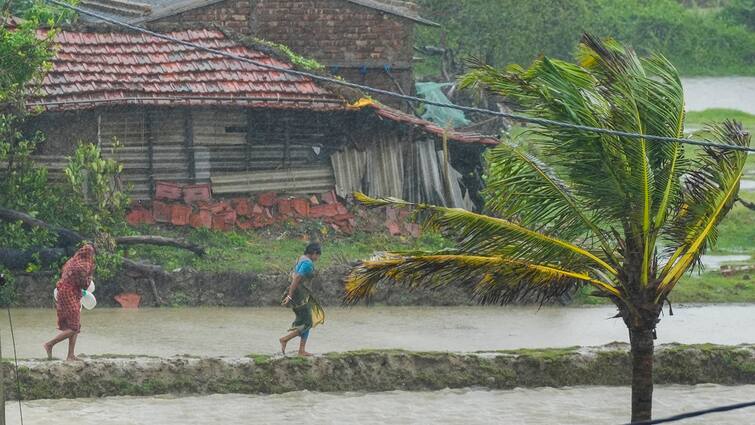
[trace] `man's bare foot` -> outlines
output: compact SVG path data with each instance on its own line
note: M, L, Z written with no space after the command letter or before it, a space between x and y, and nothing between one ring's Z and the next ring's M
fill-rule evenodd
M313 354L305 351L299 351L298 355L302 357L308 357L313 356Z
M284 338L280 338L279 341L281 346L281 350L282 354L286 354L285 349L286 351L287 342Z
M74 356L72 357L68 357L66 360L67 362L80 361L80 359L78 357Z
M48 343L44 343L43 346L46 352L48 361L53 359L52 351L53 347Z

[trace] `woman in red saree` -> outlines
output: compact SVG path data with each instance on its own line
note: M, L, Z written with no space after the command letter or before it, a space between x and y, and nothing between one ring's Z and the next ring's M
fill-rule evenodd
M58 328L61 332L56 337L44 344L48 359L52 359L52 350L55 345L65 339L69 339L67 361L74 361L79 359L75 356L75 343L81 327L80 318L82 291L88 287L95 269L95 250L91 244L85 244L64 265L62 269L61 278L57 283L58 296L56 304Z

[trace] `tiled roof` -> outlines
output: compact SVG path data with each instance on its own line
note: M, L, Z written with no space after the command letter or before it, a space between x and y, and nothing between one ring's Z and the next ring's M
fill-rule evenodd
M146 35L129 32L94 32L60 31L55 38L58 48L52 63L53 67L42 83L41 96L33 103L43 103L46 110L80 109L104 103L125 104L244 105L259 107L310 109L342 109L342 102L334 95L307 78L262 68L254 65L208 53ZM290 64L261 51L233 41L217 30L185 30L168 34L173 37L242 56L267 64L291 68Z
M103 105L239 106L252 107L328 111L370 108L378 117L404 125L413 126L429 134L462 143L493 145L499 143L495 138L473 133L464 133L445 129L433 123L378 103L366 100L361 104L348 106L344 100L316 83L310 78L267 69L232 59L218 56L136 32L89 32L65 30L56 34L57 51L52 61L53 68L44 79L37 97L32 99L31 104L49 111L80 110ZM167 33L176 38L249 58L267 64L293 69L290 64L262 51L232 40L218 30L186 30Z

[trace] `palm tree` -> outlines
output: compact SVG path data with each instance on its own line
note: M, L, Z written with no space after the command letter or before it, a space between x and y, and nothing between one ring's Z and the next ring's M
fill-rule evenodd
M390 252L357 265L346 280L346 301L353 302L367 298L383 283L398 283L412 288L462 284L482 303L506 303L533 297L542 302L585 284L593 288L592 294L612 300L628 329L632 356L632 421L651 419L654 337L662 306L681 277L699 263L700 256L717 238L716 228L736 200L746 156L744 152L714 147L692 150L679 143L654 142L544 124L522 136L527 145L505 142L488 152L485 195L487 215L464 210L405 202L394 198L372 199L357 193L357 199L368 206L411 207L422 225L441 231L456 242L453 249L436 252ZM525 114L580 125L677 138L683 136L684 108L683 91L676 69L661 55L642 56L616 42L584 35L579 47L576 64L541 56L528 70L514 65L502 71L477 62L461 81L464 87L485 89L515 101ZM738 123L728 121L709 127L706 138L716 144L749 146L750 137ZM533 150L542 153L538 158L528 152Z

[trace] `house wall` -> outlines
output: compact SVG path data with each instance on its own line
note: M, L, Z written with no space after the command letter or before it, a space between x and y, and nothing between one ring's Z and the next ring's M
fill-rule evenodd
M228 0L212 5L195 9L157 21L162 22L193 24L215 23L233 31L286 45L298 54L316 59L328 67L330 72L341 76L348 80L388 90L395 91L397 82L407 94L414 91L412 68L414 23L407 19L341 0ZM391 105L403 107L400 103L392 99L380 99ZM384 72L387 64L395 82Z
M66 162L65 156L71 154L79 140L101 144L103 156L117 160L124 165L122 180L131 187L130 192L135 199L150 199L155 181L169 181L183 183L208 183L215 177L246 173L256 173L253 180L266 179L266 171L274 172L267 186L280 184L282 188L296 188L307 182L294 182L285 174L289 170L315 170L313 175L332 186L332 172L328 158L337 145L346 143L346 129L357 127L345 123L345 115L337 113L320 113L304 111L252 110L240 108L164 108L116 107L78 113L47 113L31 121L28 131L44 131L48 140L36 153L37 160L48 166L53 176L61 175ZM241 184L217 185L221 192L228 193L235 188L254 190L254 181ZM306 173L294 177L304 179L311 175Z

